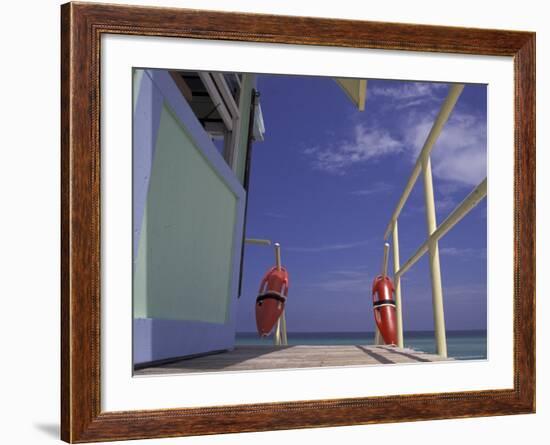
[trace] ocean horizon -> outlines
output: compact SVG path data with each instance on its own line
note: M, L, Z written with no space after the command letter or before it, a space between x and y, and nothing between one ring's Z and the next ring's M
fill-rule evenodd
M448 330L447 335L447 342L448 356L460 360L481 360L487 358L487 335L486 330ZM287 336L289 345L365 345L374 343L374 332L289 332ZM404 343L405 347L432 354L436 352L435 335L433 331L404 331ZM273 345L273 337L260 338L256 332L236 332L236 345Z

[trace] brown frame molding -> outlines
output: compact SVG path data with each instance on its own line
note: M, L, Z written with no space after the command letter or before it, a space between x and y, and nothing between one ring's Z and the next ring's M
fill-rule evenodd
M529 413L535 412L535 33L523 32L282 16L84 3L70 3L61 6L61 203L61 332L61 438L69 442L83 442L177 436L451 418ZM259 404L219 407L120 412L100 412L100 198L100 38L103 33L162 36L259 42L508 56L514 57L515 83L514 335L514 389Z

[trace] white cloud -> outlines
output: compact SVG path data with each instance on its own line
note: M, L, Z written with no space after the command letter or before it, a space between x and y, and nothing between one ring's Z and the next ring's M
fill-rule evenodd
M289 217L285 214L273 212L264 212L264 216L269 217L267 218L285 219Z
M434 176L453 182L465 185L477 185L486 175L486 121L485 116L471 114L455 109L439 137L432 152L432 166ZM390 99L392 109L401 109L418 105L434 105L431 113L420 113L416 110L410 110L407 118L401 126L402 130L402 138L415 161L424 144L438 112L442 99L438 92L449 85L442 83L404 82L388 87L380 87L374 86L370 91L372 95Z
M435 145L431 155L433 174L438 178L466 185L478 185L486 175L487 162L486 153L486 122L484 117L457 111L455 110L446 124ZM434 115L419 118L417 114L413 113L410 118L410 125L406 128L404 137L412 151L413 159L415 159L421 150L435 119Z
M474 284L469 284L453 286L445 286L443 290L445 295L451 297L463 297L461 298L472 297L478 298L481 296L485 296L487 291L487 287L484 283L478 284L472 283Z
M443 100L438 91L449 87L445 84L414 82L401 82L391 86L372 86L368 93L387 101L388 107L381 110L405 108L423 104L425 110L410 109L405 114L401 113L398 122L392 122L390 128L372 124L368 126L362 123L355 124L351 138L338 144L310 147L303 152L311 158L314 169L336 174L344 174L349 167L359 164L399 154L407 153L414 163L426 140ZM452 184L474 186L479 184L486 175L487 162L486 147L486 120L485 116L455 109L440 135L431 154L433 176ZM370 194L367 188L354 194ZM450 196L453 192L443 193Z
M486 249L465 248L449 247L443 247L439 249L441 255L456 257L471 257L486 258Z
M312 284L312 287L330 292L346 293L369 292L370 290L370 279L365 268L360 268L336 270L328 272L326 280L316 282Z
M351 249L355 248L369 244L369 241L356 241L358 242L346 243L340 243L324 245L312 247L305 247L289 246L285 247L285 250L290 251L308 253L315 253L327 251L331 251Z
M369 281L365 278L348 279L342 278L344 279L336 279L324 281L317 283L316 287L322 290L330 292L347 293L352 293L364 291L368 294L369 286Z
M369 95L381 97L387 99L391 99L391 107L394 109L401 109L423 105L430 102L434 102L440 100L436 94L437 91L447 87L447 85L443 83L411 82L397 82L393 85L389 86L375 86L367 90Z
M452 198L453 197L448 195L444 195L442 196L437 198L435 203L436 209L436 210L441 211L450 210L448 209L453 209L457 206L457 202Z
M381 129L368 128L362 124L357 124L354 129L354 138L350 141L344 141L339 145L322 148L318 147L312 147L304 150L304 154L313 157L313 165L316 169L327 172L337 174L342 174L346 168L356 164L361 163L378 158L402 152L404 148L403 142L393 137L387 130L380 128Z
M390 192L394 188L390 183L380 181L375 183L367 189L363 189L357 190L351 192L352 195L360 196L364 196L376 194L382 194Z
M445 282L443 285L443 297L445 301L465 303L474 301L479 302L486 298L487 292L487 286L482 283L469 283L458 285L445 285ZM432 301L431 289L428 287L406 286L402 286L402 296L405 306L411 301L414 296L414 302L423 304Z

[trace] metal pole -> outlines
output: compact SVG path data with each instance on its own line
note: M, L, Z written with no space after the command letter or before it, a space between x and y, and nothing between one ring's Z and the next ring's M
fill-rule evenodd
M281 345L281 318L279 318L279 320L277 322L275 331L274 336L274 345L277 346Z
M383 344L382 340L381 339L381 335L379 330L377 326L375 328L375 336L374 343L375 345L379 345Z
M443 357L447 357L446 331L445 326L443 302L440 265L438 245L438 241L435 240L429 243L429 257L431 277L433 311L436 346L437 354ZM425 199L426 217L429 237L434 233L437 228L432 173L430 157L426 156L422 161Z
M387 276L388 263L389 255L389 247L390 247L389 243L385 242L384 245L383 259L381 275L385 277L386 276Z
M284 316L284 312L279 318L277 322L276 329L274 335L274 344L277 346L281 345L281 320ZM276 266L279 271L281 268L281 248L280 243L274 243L275 253ZM286 322L285 327L286 329ZM285 336L286 338L286 331Z
M274 243L275 251L276 266L279 271L281 268L281 250L280 243Z
M387 276L388 263L389 257L389 243L385 242L384 244L383 257L381 275L383 276ZM374 344L376 345L380 345L384 344L384 342L377 326L375 324L375 335Z
M397 321L398 347L404 348L403 330L402 313L401 291L400 276L396 275L396 271L398 271L400 267L399 246L398 227L398 223L396 219L393 228L392 233L393 255L394 282L395 286L396 309Z
M271 241L266 239L259 239L251 238L247 238L246 237L245 242L250 244L265 245L269 246L271 245Z
M283 345L288 345L287 330L286 323L286 319L285 312L284 310L280 318L281 324L282 344Z

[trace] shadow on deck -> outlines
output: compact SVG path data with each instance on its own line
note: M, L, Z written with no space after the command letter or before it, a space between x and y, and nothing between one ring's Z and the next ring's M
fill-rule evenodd
M275 346L241 345L232 350L199 357L179 359L175 361L154 366L145 367L135 371L135 376L176 374L221 371L242 371L319 367L353 366L408 363L420 363L453 360L407 348L401 348L384 345L379 346L367 345L313 345Z

